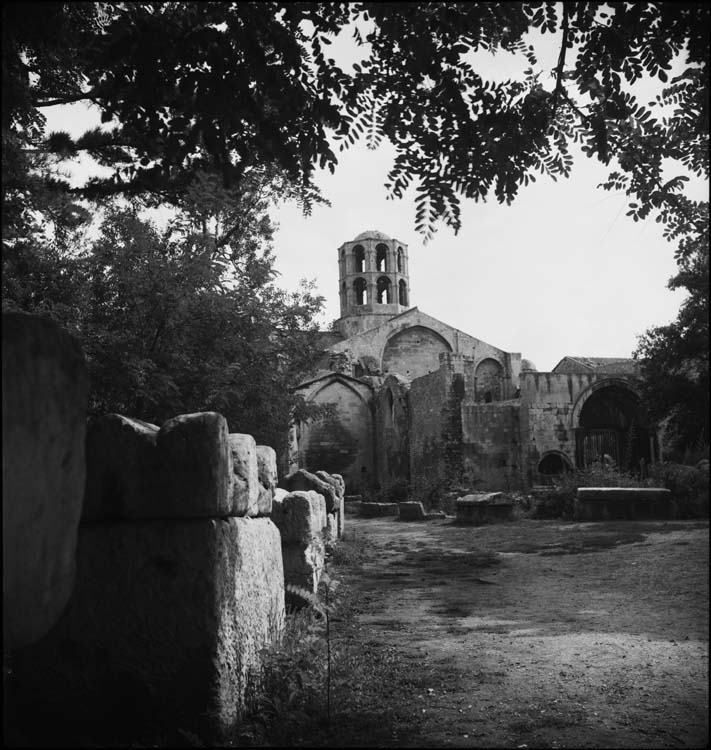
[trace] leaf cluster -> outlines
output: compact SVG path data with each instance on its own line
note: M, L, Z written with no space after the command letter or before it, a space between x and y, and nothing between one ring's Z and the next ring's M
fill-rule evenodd
M311 285L305 283L300 291L289 293L276 286L269 240L272 230L257 201L255 210L241 212L239 231L231 231L229 242L218 244L214 233L191 230L191 217L186 213L162 231L129 208L115 208L107 213L97 238L80 253L66 253L55 243L19 244L3 256L3 306L51 315L79 337L86 354L91 376L90 413L118 412L159 424L176 414L212 410L224 414L232 431L250 433L260 442L284 451L290 418L296 409L302 409L301 400L289 390L294 380L310 370L318 347L314 318L323 304Z
M699 238L689 238L681 244L678 273L668 282L671 289L683 289L689 294L681 306L676 320L668 325L653 327L640 337L635 355L639 362L642 379L643 398L650 413L657 421L667 423L666 437L667 447L680 453L696 444L709 445L709 253L708 223Z
M700 3L332 3L54 3L6 3L3 12L3 149L15 154L31 144L63 157L85 151L113 171L109 178L94 178L75 192L94 201L117 193L174 202L202 171L218 175L226 187L239 186L255 168L277 167L300 192L307 210L317 193L313 179L315 167L334 169L337 162L331 143L346 148L362 137L372 149L387 138L397 151L387 184L391 197L401 197L412 186L416 197L416 228L429 237L439 221L459 230L462 199L512 201L520 189L544 173L556 179L572 173L571 143L606 164L619 161L605 187L623 190L637 201L630 214L640 219L656 209L673 237L684 233L695 208L681 193L683 175L662 179L663 163L676 159L696 175L708 175L708 124L707 7ZM83 100L99 107L104 125L73 141L66 133L44 138L42 109L51 103ZM520 56L529 66L522 76L502 82L484 78L476 61L482 53ZM366 58L346 73L329 52L333 41L348 29ZM549 79L539 65L532 47L538 34L559 37L559 60ZM643 77L669 84L658 100L645 105L638 101L632 87ZM669 82L672 63L681 55L687 62L685 71Z

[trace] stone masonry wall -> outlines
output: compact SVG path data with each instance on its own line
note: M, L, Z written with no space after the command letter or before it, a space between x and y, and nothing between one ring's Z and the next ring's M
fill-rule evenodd
M33 721L100 727L102 731L126 732L150 725L185 729L217 743L229 734L245 708L245 695L251 672L259 667L258 652L278 634L284 623L284 580L280 532L263 511L272 506L261 490L273 492L269 455L260 476L257 447L249 435L229 435L226 420L217 413L203 413L178 416L161 427L111 414L92 423L87 434L87 481L84 514L79 533L76 584L66 611L46 638L15 654L12 703L17 714Z
M535 484L537 480L537 467L544 454L548 451L560 451L569 458L571 465L575 465L575 426L573 422L573 408L580 395L593 383L600 379L600 375L573 373L542 373L526 372L521 377L521 409L520 422L522 451L525 457L524 474L527 485Z
M450 386L446 372L441 369L412 381L410 392L410 445L411 495L413 500L427 500L430 492L445 481L445 449L443 434L447 418L445 413L447 408Z
M389 376L377 392L374 400L375 412L376 466L377 482L380 488L386 489L398 480L410 481L409 432L409 383L396 376Z
M519 415L520 409L518 402L480 403L462 403L462 434L465 483L473 488L489 491L519 489L522 487Z

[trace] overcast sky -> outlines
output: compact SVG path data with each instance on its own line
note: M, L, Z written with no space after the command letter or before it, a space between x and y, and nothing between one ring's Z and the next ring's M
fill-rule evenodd
M277 264L283 285L291 288L300 278L315 279L320 293L326 297L325 324L339 316L337 248L367 229L376 229L409 245L410 304L440 320L506 351L520 352L542 371L550 370L566 355L630 357L639 336L650 326L666 324L675 318L685 294L665 288L675 271L674 246L663 238L661 226L654 221L655 214L638 224L626 215L628 198L596 188L612 170L578 152L572 178L556 182L544 176L522 190L511 206L462 200L463 228L457 236L443 226L426 246L415 230L414 185L403 199L388 200L384 185L395 152L388 144L373 152L360 143L340 155L335 175L321 170L316 181L332 206L316 208L310 217L303 217L296 205L284 205L273 212L281 227L276 237ZM498 80L520 75L529 63L504 52L493 56L483 52L470 57L480 75ZM551 90L555 83L550 74L557 60L560 35L530 38L537 51L542 84ZM346 67L357 55L346 38L332 46L337 61ZM661 85L644 81L634 89L644 104L661 90ZM707 185L693 180L687 193L698 199L707 199Z
M302 278L316 281L319 292L326 297L323 327L339 316L337 248L366 229L377 229L409 246L410 303L424 312L506 351L520 352L542 371L549 371L565 355L630 357L638 336L651 326L666 324L675 318L684 293L665 288L675 270L674 245L665 240L653 214L644 222L635 223L626 214L628 201L623 194L606 192L595 187L605 179L609 169L579 153L571 178L557 182L542 176L522 191L511 206L462 200L463 227L458 236L443 226L426 246L415 231L414 186L402 199L388 200L384 186L394 153L388 143L371 152L360 142L341 154L335 175L319 170L316 181L332 206L315 208L311 217L304 217L295 203L275 207L272 217L280 224L275 240L276 265L283 288L295 289ZM64 129L76 135L97 124L99 117L81 105L45 109L49 130ZM497 79L518 75L528 63L511 55L471 55L480 75ZM549 74L556 62L558 39L549 37L535 40L545 87L555 85ZM346 35L331 48L338 62L346 67L359 55ZM707 199L707 184L692 180L688 194L699 199ZM660 88L646 81L641 101L648 101Z

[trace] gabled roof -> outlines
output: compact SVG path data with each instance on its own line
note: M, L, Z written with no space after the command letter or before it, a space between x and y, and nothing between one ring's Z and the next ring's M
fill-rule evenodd
M326 379L330 377L334 377L344 379L372 389L372 385L358 378L353 377L345 373L331 370L319 370L315 375L299 383L292 388L295 390L310 385L320 380Z
M633 375L637 373L638 369L637 362L631 358L611 358L593 357L573 356L567 355L553 368L552 372L591 372L617 374L626 374Z

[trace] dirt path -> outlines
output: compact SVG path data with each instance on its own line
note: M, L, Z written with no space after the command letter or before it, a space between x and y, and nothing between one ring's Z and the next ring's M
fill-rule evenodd
M527 521L481 527L458 527L449 520L414 523L348 517L348 536L365 544L365 563L341 568L337 573L358 597L354 636L381 661L391 652L406 669L387 689L392 702L389 725L353 740L353 744L438 747L572 747L649 748L706 747L708 738L708 669L709 539L708 522L658 522L574 523ZM344 735L339 744L350 744Z

